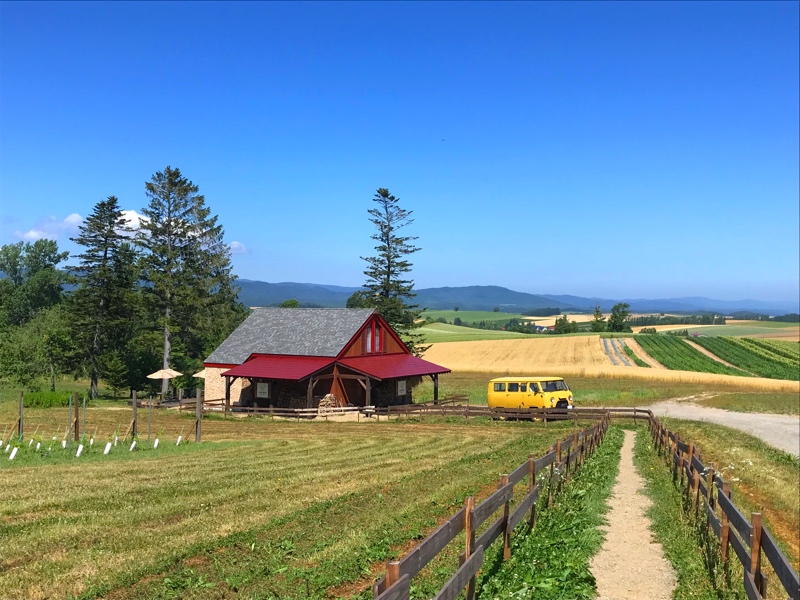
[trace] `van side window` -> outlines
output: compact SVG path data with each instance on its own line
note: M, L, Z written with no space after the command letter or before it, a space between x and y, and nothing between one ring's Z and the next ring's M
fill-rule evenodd
M505 383L494 383L493 390L493 391L498 392L506 391L505 390Z
M526 392L527 390L527 384L525 383L520 383L520 391L522 392Z
M539 385L536 383L531 382L530 387L531 392L535 393L539 393Z
M518 392L519 390L519 384L517 383L509 383L508 386L508 391L511 392Z

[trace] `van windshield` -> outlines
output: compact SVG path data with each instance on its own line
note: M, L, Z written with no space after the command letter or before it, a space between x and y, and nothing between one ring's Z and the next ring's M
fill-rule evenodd
M566 383L562 380L557 380L553 381L548 381L542 382L543 388L545 392L549 392L564 391L568 390Z

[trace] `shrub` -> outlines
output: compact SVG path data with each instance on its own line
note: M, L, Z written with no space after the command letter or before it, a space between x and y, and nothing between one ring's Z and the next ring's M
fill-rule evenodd
M645 328L640 329L639 333L644 334L658 334L657 330L653 327L643 327Z
M23 401L24 408L42 408L61 407L68 406L71 392L64 392L39 391L37 392L31 392L24 394Z

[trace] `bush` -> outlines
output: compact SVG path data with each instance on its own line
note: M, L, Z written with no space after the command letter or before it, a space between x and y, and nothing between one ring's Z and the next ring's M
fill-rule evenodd
M639 332L639 333L644 334L658 334L657 330L653 327L643 327Z
M63 407L68 406L71 392L63 392L40 391L25 393L23 397L23 405L27 408L40 408Z
M664 332L668 335L678 337L689 337L689 331L686 329L682 330L675 330Z

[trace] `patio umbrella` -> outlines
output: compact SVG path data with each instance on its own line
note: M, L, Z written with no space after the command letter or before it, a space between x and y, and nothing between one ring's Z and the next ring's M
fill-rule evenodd
M193 377L196 378L201 378L205 379L207 375L207 368L206 370L205 368L200 371L194 374Z
M183 374L172 369L162 369L145 377L152 379L170 379L181 376Z

